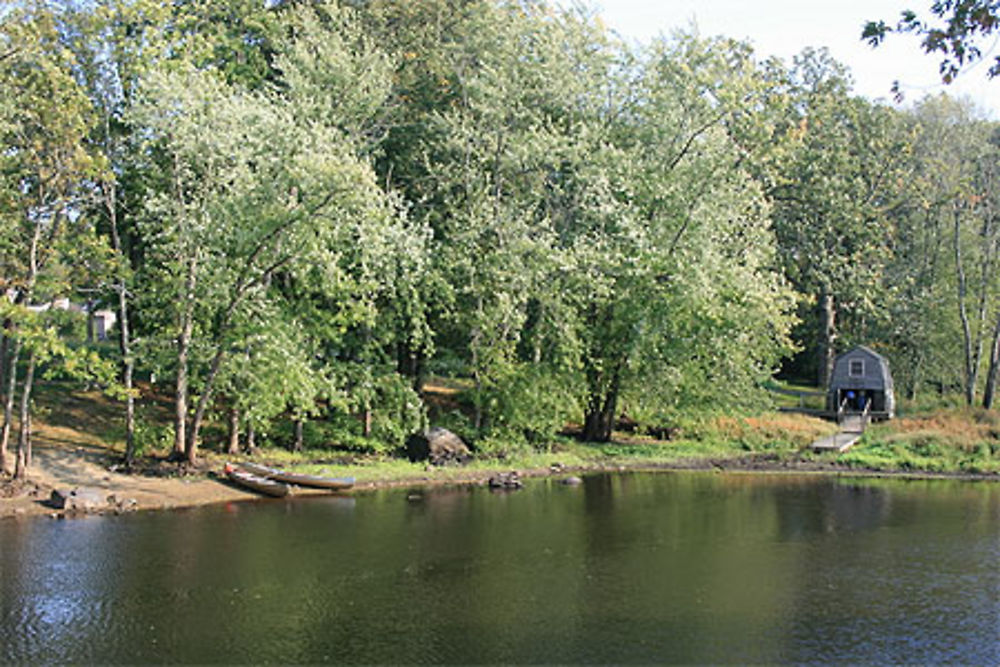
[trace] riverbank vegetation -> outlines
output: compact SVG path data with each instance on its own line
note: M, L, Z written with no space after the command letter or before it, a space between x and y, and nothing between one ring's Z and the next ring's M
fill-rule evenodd
M747 43L675 33L639 47L621 42L586 9L481 0L177 3L118 0L71 3L24 0L0 14L0 287L0 396L3 402L0 469L23 477L31 461L32 424L67 408L44 393L100 387L120 410L105 435L120 443L126 466L152 453L195 466L203 448L233 456L287 450L290 462L337 456L382 461L398 455L407 436L433 423L461 434L482 462L647 459L653 463L718 453L798 457L807 441L831 427L811 419L770 415L775 399L764 388L774 375L823 385L836 351L864 342L889 358L903 399L982 405L964 421L991 424L1000 360L999 128L966 103L941 95L900 110L853 95L849 72L823 51L809 49L790 62L758 58ZM928 426L920 436L889 426L874 428L852 455L857 465L919 465L936 456L948 470L996 469L996 432L985 426L969 441Z
M980 409L940 408L872 426L859 444L845 454L814 454L808 446L816 439L836 432L835 424L804 415L767 412L756 416L702 415L681 421L672 432L653 435L617 430L609 443L584 442L573 432L551 438L542 446L530 446L518 441L493 442L488 450L475 440L472 460L462 465L433 466L408 460L400 449L349 447L337 441L307 439L304 449L296 451L280 443L268 443L251 452L229 454L215 447L204 450L197 465L182 471L166 460L172 448L169 400L143 401L139 404L144 423L159 437L146 440L133 470L146 480L157 478L218 473L226 461L247 459L317 475L354 477L360 487L407 484L480 483L496 473L517 470L521 476L566 474L600 470L639 469L732 470L926 476L943 475L995 479L1000 473L997 450L999 421L994 413ZM85 449L87 458L101 470L120 470L123 441L118 407L96 389L83 392L49 384L40 387L37 428L39 440L49 449ZM188 502L202 502L194 491Z

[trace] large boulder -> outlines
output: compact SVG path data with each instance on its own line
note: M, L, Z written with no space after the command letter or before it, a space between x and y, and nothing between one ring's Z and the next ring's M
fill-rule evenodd
M53 490L50 497L49 503L52 507L70 512L94 512L108 509L109 504L105 492L99 489L83 487L79 487L71 490Z
M406 445L408 458L412 461L428 461L433 465L444 465L452 463L463 463L471 458L471 452L461 438L449 430L439 427L435 427L423 433L411 435L408 439Z

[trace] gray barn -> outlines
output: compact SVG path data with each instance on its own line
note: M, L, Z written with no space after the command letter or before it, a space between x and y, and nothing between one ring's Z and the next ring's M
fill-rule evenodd
M895 403L892 380L888 362L883 356L864 346L859 346L838 356L835 361L827 393L827 410L835 413L846 400L845 410L861 412L867 403L871 401L871 416L876 419L886 419L894 417Z

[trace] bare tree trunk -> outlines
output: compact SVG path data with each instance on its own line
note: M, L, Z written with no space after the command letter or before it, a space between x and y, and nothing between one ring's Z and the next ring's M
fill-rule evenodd
M7 377L8 363L8 354L10 350L10 343L11 339L9 334L12 326L11 320L9 318L4 321L2 338L0 338L0 400L6 406L7 388L4 381ZM7 446L6 438L0 441L0 477L6 473Z
M8 355L10 347L10 338L9 333L11 329L11 321L9 318L4 321L2 334L0 334L0 378L5 378L7 374ZM6 394L6 389L0 381L0 401Z
M33 351L28 356L28 363L25 377L22 387L19 421L19 432L16 461L15 478L21 480L25 479L27 469L31 463L30 404L35 368L36 357Z
M33 377L35 356L33 350L29 354L28 369L22 387L22 395L18 449L15 464L15 478L23 479L26 473L26 468L30 461L30 453L24 448L31 445L27 441L30 434L25 431L29 426L27 413L30 409L30 394ZM0 449L8 450L17 382L17 364L22 345L21 340L17 339L11 362L8 392L4 415L4 423L0 437ZM28 257L28 273L24 291L19 295L18 302L26 305L30 304L38 272L38 247L41 237L41 223L35 222Z
M225 348L220 346L212 360L209 373L207 377L193 417L185 449L185 458L189 464L195 464L197 457L197 450L200 434L200 428L203 422L206 411L212 397L214 388L214 382L217 377L226 353Z
M836 329L836 307L835 298L828 290L824 290L820 297L820 335L818 355L818 371L817 380L820 387L825 387L829 386L835 359Z
M184 459L187 440L187 421L189 386L189 360L191 339L193 334L193 304L197 262L193 257L188 263L188 270L185 282L184 301L177 341L177 371L175 395L174 440L173 450L170 458L177 461Z
M248 421L246 430L247 434L246 443L248 453L253 454L256 449L256 431L252 421Z
M989 363L982 404L985 409L991 409L995 400L998 375L1000 375L1000 315L998 315L996 323L993 332L990 350Z
M188 363L190 327L184 327L178 341L177 372L175 394L174 437L174 442L171 459L181 460L184 454L186 439L188 387Z
M9 363L4 405L4 415L2 427L0 427L0 472L6 472L6 459L9 448L17 383L17 366L21 350L21 339L15 339Z
M304 435L303 431L304 421L302 418L296 418L294 422L294 440L292 450L295 452L300 452L303 450L304 440Z
M914 364L912 375L907 392L907 396L908 400L915 401L918 396L918 389L920 384L922 371L923 372L924 354L920 353Z
M127 283L124 275L119 275L115 287L117 294L117 312L119 327L120 376L126 393L125 425L126 429L125 463L128 468L133 465L135 457L135 398L133 390L134 361L132 357L130 333L130 323L128 302ZM124 265L126 259L118 227L116 188L114 184L104 184L105 203L108 213L113 251ZM88 313L88 340L92 339L92 313Z
M86 342L89 346L94 343L95 318L93 310L94 306L94 302L92 299L87 301L86 310L87 314L86 337Z
M240 417L240 411L235 407L231 407L229 411L229 425L227 453L231 455L235 455L239 453Z
M956 265L959 314L963 332L964 370L964 390L966 403L970 406L974 403L981 355L981 338L978 334L974 335L966 301L968 294L968 286L963 261L961 242L960 210L957 205L953 211L954 221L954 252Z
M471 329L471 333L470 345L474 387L474 427L477 432L482 428L483 422L482 397L482 377L481 370L479 366L479 351L482 337L482 333L478 324ZM483 316L483 300L481 296L477 300L477 313L479 317L479 322L482 322Z

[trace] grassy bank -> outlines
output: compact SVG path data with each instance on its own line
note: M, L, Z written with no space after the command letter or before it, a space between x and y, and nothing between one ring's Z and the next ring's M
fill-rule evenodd
M256 451L252 459L315 474L355 477L359 484L384 485L395 483L476 481L502 469L541 473L554 470L583 470L650 467L783 469L928 474L1000 475L1000 414L992 411L945 408L873 425L858 444L846 454L815 454L808 448L811 441L837 431L833 424L808 416L771 412L755 416L706 416L680 421L666 440L618 431L610 444L583 443L571 437L559 437L538 448L512 447L478 452L467 465L436 468L406 460L399 452L360 452L330 443L296 452L270 445ZM71 391L50 386L40 392L39 432L58 432L59 438L48 438L48 446L102 448L108 466L123 453L117 406L95 392ZM147 447L142 464L145 471L170 476L177 470L165 462L167 439L161 438ZM208 441L202 449L201 473L218 470L228 458L218 445ZM169 429L169 411L151 402L142 411L147 422L164 432Z
M857 446L838 457L839 463L849 467L892 471L1000 475L1000 413L979 409L953 408L905 417L872 426Z

